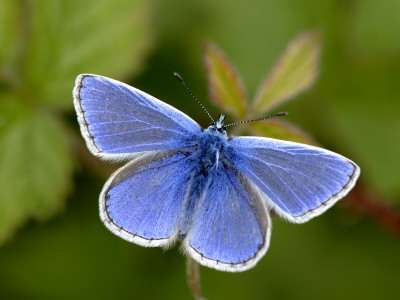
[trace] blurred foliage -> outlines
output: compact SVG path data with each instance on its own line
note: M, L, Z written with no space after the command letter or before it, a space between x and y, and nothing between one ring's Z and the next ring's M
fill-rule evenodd
M70 1L16 1L8 0L2 2L0 10L3 16L0 20L2 46L0 74L2 85L0 92L0 108L1 112L0 129L0 243L4 242L28 217L43 219L53 215L64 204L65 196L71 185L71 172L74 164L69 145L69 132L63 123L61 111L71 111L71 85L78 73L104 73L117 78L126 74L137 72L150 41L149 15L147 5L144 1L122 1L119 6L106 1L97 1L93 3L78 0Z
M312 89L296 97L295 101L285 102L285 97L277 97L280 111L290 111L285 119L296 136L301 132L297 126L305 129L323 146L346 156L358 163L363 171L359 181L396 212L400 204L400 138L399 133L400 89L400 41L398 37L400 2L395 0L381 2L370 0L277 1L267 0L230 1L136 0L99 1L2 0L0 4L0 239L0 299L119 299L191 299L185 278L185 260L176 247L172 251L144 248L126 242L109 233L99 221L97 199L110 167L91 157L80 135L73 108L71 94L75 78L80 73L96 73L128 82L182 110L206 127L210 122L171 75L177 70L196 94L215 116L219 111L207 103L207 85L201 59L205 42L211 40L222 49L240 72L240 77L232 66L231 90L224 92L257 95L260 79L267 74L276 74L274 63L288 43L302 32L316 28L323 46L320 75ZM371 221L367 212L356 213L343 204L352 200L348 197L322 216L302 225L289 224L275 218L270 250L254 269L234 275L201 267L203 294L209 299L399 299L400 247L398 238L381 226L379 221ZM277 136L282 128L281 119L278 123L257 123L264 128L249 127L250 132L271 132L270 136ZM221 104L233 117L230 121L237 121L248 116L246 103L237 114L227 104ZM30 217L48 222L30 221L11 239L12 234ZM265 112L261 109L251 114L260 118ZM80 166L74 178L71 172Z

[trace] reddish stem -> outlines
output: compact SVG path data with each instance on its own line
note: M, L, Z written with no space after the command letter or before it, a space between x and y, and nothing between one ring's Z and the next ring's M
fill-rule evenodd
M367 189L365 189L363 185L359 184L349 193L349 197L347 202L352 210L359 212L369 217L380 224L400 237L400 211L398 207L395 207L386 203L371 191Z

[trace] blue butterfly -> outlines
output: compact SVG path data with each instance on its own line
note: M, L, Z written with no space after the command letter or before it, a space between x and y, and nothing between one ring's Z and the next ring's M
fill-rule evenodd
M100 197L100 217L109 230L123 239L145 247L168 247L178 240L182 241L184 252L203 265L223 271L238 272L251 268L261 259L268 249L271 232L270 210L292 223L303 223L323 213L351 190L360 174L360 169L354 162L342 156L324 149L292 142L260 137L228 137L224 123L224 115L206 129L202 129L196 122L175 108L139 90L118 81L97 75L84 74L77 77L73 94L75 107L82 134L90 151L99 158L112 161L131 160L127 164L113 173L103 188Z

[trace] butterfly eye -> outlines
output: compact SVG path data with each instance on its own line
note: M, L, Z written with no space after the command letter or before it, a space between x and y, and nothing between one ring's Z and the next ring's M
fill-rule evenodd
M224 126L220 128L217 127L218 132L222 132L226 131L226 127Z

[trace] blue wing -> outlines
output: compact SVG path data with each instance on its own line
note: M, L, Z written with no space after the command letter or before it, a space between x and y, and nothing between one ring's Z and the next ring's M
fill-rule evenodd
M78 115L81 131L91 152L95 155L105 159L121 160L135 157L137 153L158 150L168 150L185 148L190 143L191 139L202 131L201 127L194 121L186 115L165 103L137 89L115 80L96 75L83 74L78 76L74 90L74 105Z
M100 217L107 228L115 234L128 241L144 246L166 246L174 242L178 236L178 221L185 196L186 187L185 183L189 180L190 166L186 155L178 151L165 151L139 156L115 172L106 183L100 195Z
M193 227L184 241L184 250L200 263L218 270L235 272L244 271L254 266L267 250L269 245L271 225L266 205L260 194L236 169L225 169L220 172L216 172L210 176L210 185L201 198L195 214Z
M253 183L261 190L270 208L274 209L279 215L292 222L301 223L321 214L349 192L354 185L360 173L360 169L355 163L340 155L320 148L296 143L267 138L247 137L239 137L228 140L229 146L226 152L227 159Z

